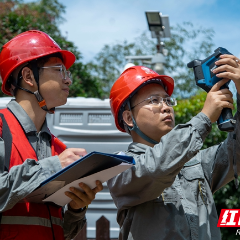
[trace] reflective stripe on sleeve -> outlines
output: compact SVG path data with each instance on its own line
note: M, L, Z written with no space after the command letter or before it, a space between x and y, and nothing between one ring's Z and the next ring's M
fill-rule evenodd
M21 225L38 225L46 227L51 227L51 223L49 219L36 217L32 217L16 216L2 216L1 224L5 224L16 225L14 224ZM62 227L63 225L61 218L51 217L52 221L52 224L58 225L58 226Z

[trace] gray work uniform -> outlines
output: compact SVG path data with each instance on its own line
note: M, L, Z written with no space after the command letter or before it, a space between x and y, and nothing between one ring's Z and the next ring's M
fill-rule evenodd
M118 209L117 220L121 228L119 240L177 240L181 239L186 240L217 240L221 239L220 229L217 227L218 217L212 194L232 180L234 176L233 167L233 154L236 153L236 157L238 173L240 172L240 144L239 140L240 134L240 97L238 94L238 111L234 118L237 119L237 125L233 134L229 132L227 139L220 144L204 150L200 150L206 137L211 130L211 123L207 116L202 113L200 113L185 124L179 124L167 134L161 138L160 143L152 147L142 144L133 142L129 147L126 154L134 157L136 165L108 181L108 186L114 201ZM232 143L236 142L233 138L234 132L237 136L237 146Z
M0 172L0 212L2 212L12 208L17 203L24 198L39 186L42 182L55 173L62 169L59 158L58 156L51 156L51 134L45 121L40 132L38 134L34 124L28 115L20 105L13 99L7 106L7 107L14 115L22 126L30 143L36 152L39 162L32 159L27 159L23 164L12 167L9 172L3 171ZM73 212L67 209L67 206L65 209L63 229L64 229L64 235L66 239L71 239L78 233L85 223L85 211ZM5 154L4 143L3 139L0 137L0 169L4 169ZM3 217L2 221L4 221Z

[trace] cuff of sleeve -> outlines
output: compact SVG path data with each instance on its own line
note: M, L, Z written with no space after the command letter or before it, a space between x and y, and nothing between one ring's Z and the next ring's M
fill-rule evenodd
M200 112L190 121L192 125L193 126L197 129L199 133L202 138L203 142L207 136L211 131L212 127L212 124L210 120L204 113Z
M41 166L43 170L44 171L42 171L46 178L47 178L59 171L62 170L62 169L59 158L58 156L52 156L47 158L46 158L39 161L39 163Z
M71 211L71 208L70 210L68 205L65 206L65 211L64 218L65 220L70 219L72 219L72 221L77 221L83 219L85 216L87 209L86 207L81 209L78 211Z
M88 208L86 205L84 208L76 209L72 209L70 205L68 204L66 208L66 210L68 210L75 213L79 213L84 211L84 210Z

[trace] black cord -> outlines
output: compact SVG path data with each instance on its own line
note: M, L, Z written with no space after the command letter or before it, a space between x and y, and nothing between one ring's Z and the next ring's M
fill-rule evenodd
M48 203L46 203L47 208L49 213L49 217L51 225L52 234L53 238L53 240L55 240L54 230L53 229L52 222L51 215Z
M237 137L235 132L233 135L233 161L234 177L234 181L236 189L238 189L239 183L238 179L238 175L236 161L236 143L237 139L236 139Z

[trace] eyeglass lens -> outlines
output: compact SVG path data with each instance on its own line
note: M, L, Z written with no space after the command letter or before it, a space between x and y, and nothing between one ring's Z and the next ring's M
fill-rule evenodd
M62 66L61 69L61 71L63 75L63 79L66 80L68 77L71 81L72 83L72 77L71 72L66 70L65 66Z
M64 80L70 79L71 83L70 83L71 85L73 81L71 72L66 70L65 66L63 65L59 65L61 66L52 66L40 67L44 69L55 68L59 68L63 81Z
M167 97L168 98L163 98L159 96L151 96L151 100L152 104L157 105L163 102L164 102L169 106L175 106L177 105L176 100L175 98Z

